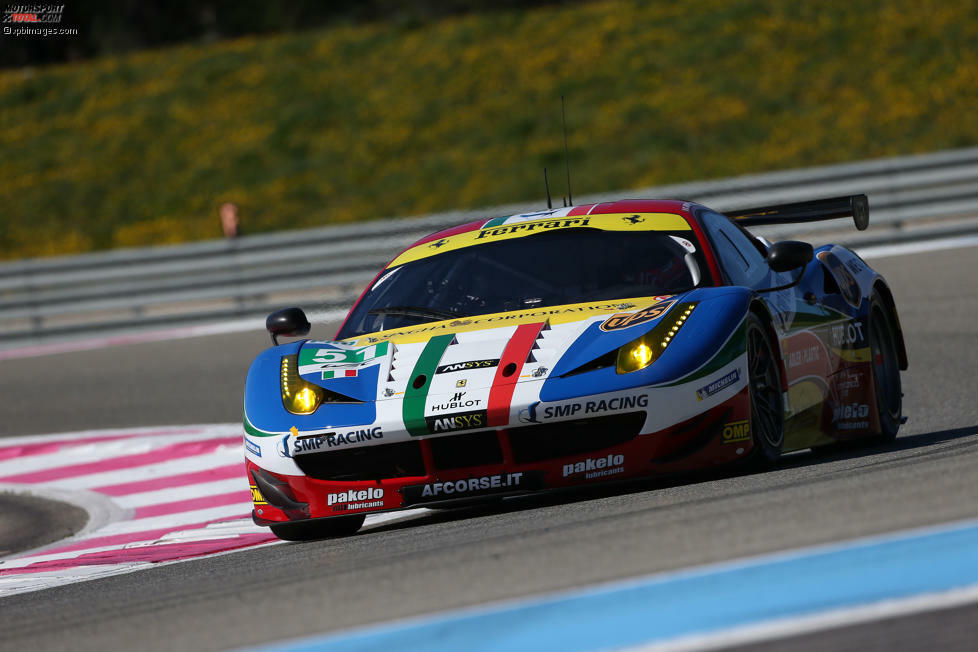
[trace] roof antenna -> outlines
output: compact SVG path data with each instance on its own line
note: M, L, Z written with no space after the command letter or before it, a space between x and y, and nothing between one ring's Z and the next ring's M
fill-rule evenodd
M547 199L547 205L548 209L552 209L552 204L547 175L547 169L548 168L544 167L544 176L545 184Z
M568 205L573 206L573 202L569 170L569 157L567 143L567 136L566 121L564 103L564 95L561 96L562 120L565 151L565 166L567 178L568 200Z

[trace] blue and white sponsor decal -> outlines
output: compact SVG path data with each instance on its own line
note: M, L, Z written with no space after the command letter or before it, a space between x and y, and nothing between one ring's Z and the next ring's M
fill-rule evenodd
M246 436L244 438L244 445L248 452L249 452L257 457L262 457L260 446L255 442L251 440Z
M740 381L740 369L734 369L733 371L701 388L697 389L697 399L701 401L721 391L727 387Z

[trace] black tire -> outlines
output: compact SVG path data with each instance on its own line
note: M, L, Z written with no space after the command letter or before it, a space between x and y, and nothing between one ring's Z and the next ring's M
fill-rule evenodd
M887 442L894 441L902 421L902 388L900 374L895 322L889 310L875 289L870 300L868 327L868 334L877 412L879 416L880 430L878 439Z
M746 342L748 365L748 380L751 408L751 432L754 444L754 450L750 458L751 465L762 468L768 467L779 459L784 441L784 413L779 359L774 353L775 349L771 341L771 337L758 316L750 312L747 317Z
M307 541L351 535L358 531L365 521L365 514L284 523L270 526L272 532L280 539L287 541Z

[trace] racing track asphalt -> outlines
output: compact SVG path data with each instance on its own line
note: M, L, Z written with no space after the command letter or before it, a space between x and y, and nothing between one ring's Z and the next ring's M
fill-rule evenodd
M272 546L0 599L0 649L150 650L225 649L728 559L978 516L978 417L974 373L978 366L978 285L973 281L975 248L870 260L892 284L908 341L911 367L904 377L906 424L894 446L867 448L820 458L807 453L789 456L773 471L745 475L728 473L505 502L502 506L440 513L345 539ZM0 368L3 436L119 426L231 422L239 419L243 377L251 356L268 342L265 333L246 333L4 361ZM909 649L939 639L945 649L970 647L978 630L978 607L972 606L810 634L790 640L792 649ZM784 649L786 641L774 641L763 649ZM318 327L312 335L328 337L332 330Z

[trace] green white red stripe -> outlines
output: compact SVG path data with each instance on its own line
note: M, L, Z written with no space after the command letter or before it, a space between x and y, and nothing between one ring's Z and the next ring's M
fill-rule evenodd
M425 419L425 408L426 402L438 363L445 351L455 338L455 334L445 334L433 337L426 345L418 359L408 379L403 401L402 413L405 427L411 436L420 436L430 434Z

